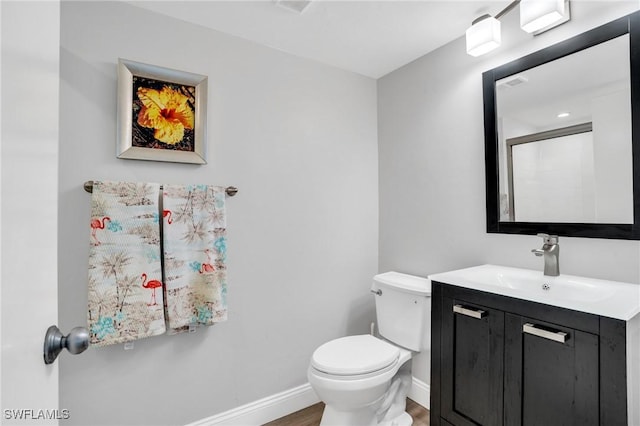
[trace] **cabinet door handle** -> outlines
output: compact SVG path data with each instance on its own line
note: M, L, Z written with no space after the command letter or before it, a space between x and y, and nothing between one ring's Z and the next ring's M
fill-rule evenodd
M528 323L523 324L523 332L547 339L562 343L565 343L568 337L567 333L559 331L551 331L536 327L534 324Z
M467 308L457 304L453 306L453 312L457 313L477 319L481 319L487 316L487 312L483 310L477 309Z

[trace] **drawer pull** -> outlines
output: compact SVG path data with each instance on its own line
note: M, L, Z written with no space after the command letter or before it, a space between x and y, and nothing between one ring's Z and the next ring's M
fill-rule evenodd
M461 305L454 305L453 308L453 312L457 313L477 319L481 319L487 316L487 312L483 310L478 309L466 308Z
M523 332L547 339L555 341L561 343L565 343L568 337L567 333L559 331L550 331L537 327L533 324L529 323L525 323L523 326Z

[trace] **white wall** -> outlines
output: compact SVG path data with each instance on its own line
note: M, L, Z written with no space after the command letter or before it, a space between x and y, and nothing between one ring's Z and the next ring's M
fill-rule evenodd
M533 236L486 234L483 121L482 72L636 10L639 2L573 2L571 6L572 21L534 38L518 29L517 9L503 18L503 47L485 56L474 58L465 54L465 42L463 37L378 80L378 114L380 201L380 270L395 270L424 276L434 273L486 263L490 263L541 270L542 262L529 251L541 245L541 240ZM561 253L560 266L563 273L634 282L640 282L639 242L596 239L560 238ZM414 373L420 379L429 382L429 358L423 354L414 361Z
M105 179L183 183L196 182L238 186L239 194L228 200L228 283L229 321L192 334L154 337L136 342L134 350L125 352L122 346L91 348L84 354L60 359L60 406L71 411L71 419L63 424L92 425L171 425L186 424L305 383L308 363L312 351L324 341L351 333L366 333L375 311L369 292L371 277L377 272L378 224L376 81L306 60L213 31L117 2L63 2L61 12L61 54L59 258L60 324L64 330L86 323L89 196L82 188L84 180ZM209 164L204 166L116 159L116 65L118 57L208 75L209 79Z

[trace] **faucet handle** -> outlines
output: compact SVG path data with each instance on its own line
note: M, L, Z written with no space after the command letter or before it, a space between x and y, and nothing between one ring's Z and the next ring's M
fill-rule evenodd
M542 238L544 244L558 244L558 236L556 235L551 235L544 233L538 233L537 236Z

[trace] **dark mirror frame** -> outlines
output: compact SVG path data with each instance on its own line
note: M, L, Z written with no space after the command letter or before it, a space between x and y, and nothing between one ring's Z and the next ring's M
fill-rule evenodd
M640 11L628 15L576 36L483 73L484 120L487 233L528 234L546 233L563 236L620 239L640 239ZM500 222L498 163L498 139L496 109L496 81L506 77L563 57L607 41L629 33L630 53L632 142L633 192L633 224L557 223L533 222Z

